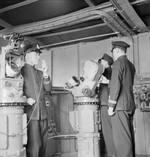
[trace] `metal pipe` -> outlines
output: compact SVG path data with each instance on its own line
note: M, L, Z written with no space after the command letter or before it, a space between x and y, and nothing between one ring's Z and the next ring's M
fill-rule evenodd
M33 37L38 38L40 38L51 37L59 35L63 35L68 33L72 33L80 31L82 31L86 30L91 29L102 26L106 26L106 23L99 23L101 24L97 24L95 25L82 28L79 28L70 30L59 32L48 34L41 35L35 36Z
M25 0L25 1L17 3L18 4L11 5L7 7L5 7L1 9L0 10L0 14L14 9L24 6L28 5L37 1L39 0Z
M135 0L137 1L129 2L133 5L137 5L145 3L150 3L150 1L148 0Z
M83 38L76 39L68 41L61 42L53 44L43 45L45 46L40 46L40 49L51 48L49 47L54 47L66 44L69 44L75 42L79 42L83 40L89 40L90 39L102 37L116 35L121 33L117 32L114 32L112 33L111 33L99 35L92 36Z
M78 16L74 19L69 18L67 19L62 20L53 22L50 24L51 23L47 24L41 24L39 23L38 27L37 25L25 28L25 32L22 32L22 31L18 25L18 31L16 29L12 30L12 32L16 32L16 31L20 33L23 35L29 35L38 33L45 32L51 30L60 28L65 27L71 26L77 24L78 24L92 20L97 19L99 19L99 16L97 15L92 15L92 17L90 13L88 13L87 16L83 17L80 17L80 15ZM35 29L36 28L38 29Z
M10 29L8 29L0 31L1 34L7 34L13 32L17 32L22 34L25 35L35 34L40 32L44 32L50 30L67 26L72 26L70 25L76 24L87 21L94 19L100 18L98 16L92 13L92 11L97 10L103 10L107 12L107 10L108 8L113 10L112 4L108 2L101 5L90 7L65 15L61 16L47 20L42 21L38 22L30 23L31 24L26 24L14 27L13 27Z

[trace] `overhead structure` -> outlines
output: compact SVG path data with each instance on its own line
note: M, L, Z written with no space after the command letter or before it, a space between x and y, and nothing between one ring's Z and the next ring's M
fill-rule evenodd
M134 33L126 24L122 22L118 15L112 10L113 11L106 12L97 10L94 12L100 15L100 16L103 20L112 30L116 32L120 32L121 35L124 35L129 36L134 34Z
M21 2L7 7L6 7L2 9L0 9L0 13L6 12L20 7L33 3L39 0L28 0Z
M20 26L10 28L12 29L7 29L5 32L9 33L14 32L20 33L24 35L29 35L47 31L73 25L81 23L92 20L100 19L114 31L116 32L120 32L121 35L131 35L135 33L124 23L121 20L117 15L110 4L105 5L101 5L93 7L90 7L86 9L84 9L80 11L63 16L52 19L47 20L33 23L29 24L22 25Z
M79 42L89 40L87 41L91 41L95 36L95 40L100 40L115 36L131 36L140 33L148 32L150 27L150 13L149 9L150 5L150 0L100 0L76 0L76 2L67 0L63 0L60 2L56 1L24 0L18 0L7 3L3 0L2 5L0 3L0 35L8 34L14 32L20 33L20 34L36 38L39 42L44 44L41 46L52 45L58 45L58 43L67 43L75 41ZM40 8L40 14L38 13Z
M135 11L132 6L129 2L128 0L110 0L115 8L117 13L119 13L121 15L131 28L132 30L137 32L142 33L148 31L149 31L148 27L147 27Z
M93 12L94 11L99 9L103 10L104 8L104 11L107 10L107 5L100 5L95 7L91 7L75 12L62 16L51 19L38 22L36 22L19 26L13 27L2 32L3 33L8 33L15 32L20 33L24 35L36 34L37 33L48 31L54 29L56 29L61 28L66 26L70 26L81 23L95 19L93 20L95 20L100 18L101 17ZM111 9L113 9L112 7Z

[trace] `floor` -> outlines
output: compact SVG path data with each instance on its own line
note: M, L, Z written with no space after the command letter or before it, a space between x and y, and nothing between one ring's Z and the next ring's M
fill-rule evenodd
M101 134L100 138L101 136L100 143L100 147L101 153L100 157L108 157L108 156L103 154L105 154L105 146L103 137ZM64 155L56 154L58 155L48 156L51 157L70 157L70 156L67 155L67 156L63 154ZM136 155L136 157L150 157L150 155ZM72 155L71 157L76 157L78 155L76 154L77 155Z

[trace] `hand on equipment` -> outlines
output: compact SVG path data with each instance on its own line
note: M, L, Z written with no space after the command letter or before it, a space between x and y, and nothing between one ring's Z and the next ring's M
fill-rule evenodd
M36 101L32 98L27 98L27 103L32 106Z

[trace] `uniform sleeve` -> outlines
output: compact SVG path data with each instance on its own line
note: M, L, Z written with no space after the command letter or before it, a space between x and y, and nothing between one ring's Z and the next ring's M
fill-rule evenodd
M114 107L114 109L117 103L117 101L119 94L121 86L121 79L122 81L121 76L122 76L121 73L122 73L121 70L121 66L119 62L115 62L117 63L114 63L112 71L112 74L110 84L110 90L108 103L109 107Z

